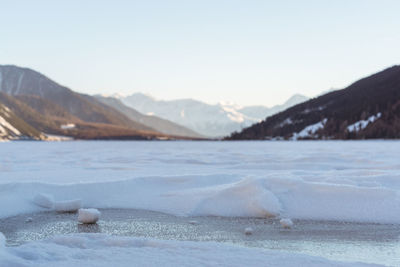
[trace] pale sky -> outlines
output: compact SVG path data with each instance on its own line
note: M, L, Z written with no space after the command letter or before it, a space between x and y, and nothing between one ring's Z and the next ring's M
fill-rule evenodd
M260 104L270 106L282 102L295 93L313 96L332 88L342 88L362 77L400 63L400 0L348 0L282 1L186 0L178 1L158 0L127 1L77 0L0 0L0 64L12 64L35 69L61 84L77 91L91 94L100 93L118 93L129 94L141 91L162 99L193 98L212 103L223 101L232 101L242 105Z

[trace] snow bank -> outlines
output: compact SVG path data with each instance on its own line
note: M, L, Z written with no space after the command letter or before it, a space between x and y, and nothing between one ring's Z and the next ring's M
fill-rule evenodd
M33 202L37 205L44 208L51 209L53 208L54 204L54 198L53 196L49 194L39 193L34 197Z
M162 240L110 236L102 234L76 234L64 236L57 236L47 241L32 242L16 247L7 247L0 251L0 266L35 266L39 267L68 266L102 267L115 266L125 267L132 266L250 266L307 266L311 267L336 266L372 266L365 264L352 262L348 263L328 260L323 258L298 254L244 247L208 242L160 241Z
M79 209L78 214L78 221L85 224L91 224L96 223L99 219L101 214L99 210L90 208L92 209Z
M183 216L222 216L265 217L274 216L289 217L295 219L340 220L360 222L393 223L400 223L400 198L397 190L381 186L365 186L308 181L298 178L294 179L273 177L247 178L240 178L233 176L223 178L215 175L204 176L145 177L122 181L95 183L84 183L69 185L61 185L38 183L21 183L11 186L7 184L0 184L0 217L6 217L26 212L33 212L43 210L39 207L31 204L30 199L34 197L34 192L53 192L59 199L74 198L78 199L73 201L55 202L55 211L69 211L78 210L81 206L85 207L108 208L130 208L143 209L163 212ZM12 207L7 203L13 203Z
M54 210L58 212L74 212L80 209L81 207L81 199L76 199L72 200L56 201L54 204Z

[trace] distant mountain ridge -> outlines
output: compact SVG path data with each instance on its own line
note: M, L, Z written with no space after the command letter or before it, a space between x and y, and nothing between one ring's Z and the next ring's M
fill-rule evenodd
M145 115L139 112L134 109L127 106L121 102L118 98L110 97L106 97L99 95L95 95L96 99L97 99L103 103L112 107L119 111L131 119L139 122L143 124L159 131L165 134L176 136L182 136L198 138L203 138L205 137L187 128L172 122L165 119L162 119L156 116L149 115Z
M74 92L74 91L51 80L42 74L28 68L23 68L11 65L0 65L0 102L14 114L33 128L39 131L51 134L71 136L71 137L81 139L160 139L191 138L186 136L174 136L163 133L131 118L114 108L91 96Z
M256 139L347 139L400 138L400 66L397 65L357 81L344 89L333 91L292 107L272 116L261 122L236 133L227 138L233 140Z
M142 113L149 115L154 115L166 119L184 126L205 136L214 137L220 137L231 133L258 122L272 114L280 111L292 105L308 100L306 96L298 95L294 96L282 105L275 106L270 108L262 106L241 107L233 104L225 103L221 103L214 105L209 104L193 99L182 99L166 101L164 100L158 100L148 95L140 93L136 93L128 96L123 96L119 95L116 97L126 105L135 109Z

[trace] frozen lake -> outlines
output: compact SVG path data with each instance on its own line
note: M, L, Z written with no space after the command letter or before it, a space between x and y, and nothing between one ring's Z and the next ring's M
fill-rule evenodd
M389 141L225 142L125 142L103 141L90 142L79 141L55 143L33 142L16 142L0 143L0 231L4 232L10 246L55 235L92 231L111 234L174 240L209 241L232 243L246 247L254 247L319 256L334 260L355 261L400 266L400 164L399 156L400 142ZM77 225L73 214L57 214L34 205L32 201L38 193L52 194L55 200L81 199L84 207L93 207L103 209L103 218L95 228L87 228ZM278 218L291 218L296 223L292 230L285 230L280 227ZM255 230L252 236L243 235L244 227L251 227ZM33 222L27 225L24 221L28 213L33 213ZM188 224L189 219L199 221L196 225Z
M103 219L96 224L90 225L77 224L77 215L70 213L59 213L49 212L21 215L0 220L0 232L6 233L9 246L16 246L31 241L46 239L59 234L88 233L103 233L120 236L128 236L186 241L211 241L250 247L300 253L328 258L334 260L366 262L384 264L390 266L400 266L400 225L386 224L352 223L332 221L318 221L296 220L293 229L283 229L277 219L229 217L180 217L151 211L118 209L110 209L108 210L101 210ZM252 235L245 235L244 230L247 226L253 229ZM26 218L32 218L32 222L26 222Z

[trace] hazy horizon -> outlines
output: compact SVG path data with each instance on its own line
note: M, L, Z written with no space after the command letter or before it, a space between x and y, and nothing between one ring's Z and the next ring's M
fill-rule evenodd
M300 94L312 97L332 88L342 89L358 79L400 63L399 47L400 37L397 33L400 26L400 20L396 12L400 9L400 1L364 1L360 0L327 2L315 1L288 1L278 3L270 1L204 1L200 2L176 1L84 1L22 1L6 1L2 6L3 14L0 21L5 27L0 28L3 41L0 45L0 64L12 64L37 70L55 81L76 91L91 94L105 94L142 92L165 100L191 98L212 104L223 101L233 102L242 106L255 105L271 106L285 102L291 95Z

